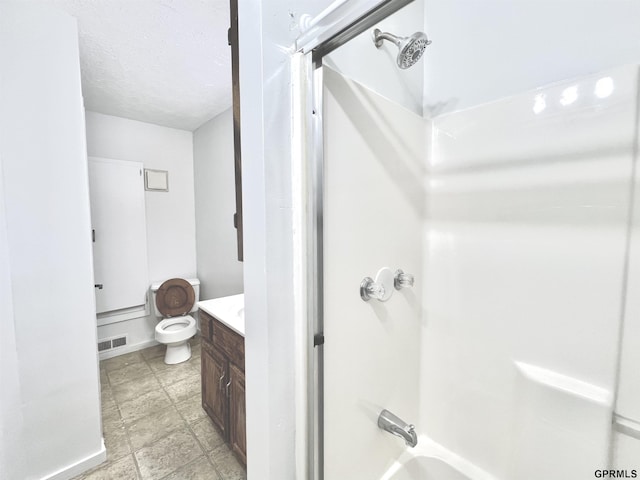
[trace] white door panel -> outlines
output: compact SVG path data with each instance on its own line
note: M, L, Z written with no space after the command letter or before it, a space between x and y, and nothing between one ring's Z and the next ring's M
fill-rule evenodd
M94 256L95 283L102 285L102 289L96 288L97 314L144 305L149 282L148 277L146 228L143 171L143 163L89 157L89 169L92 224L95 233Z

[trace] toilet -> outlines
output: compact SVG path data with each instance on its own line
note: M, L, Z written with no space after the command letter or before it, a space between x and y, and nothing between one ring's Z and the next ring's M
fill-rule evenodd
M196 333L197 329L195 319L189 314L197 309L196 303L199 299L199 291L200 283L198 279L190 279L174 278L161 283L155 283L151 285L153 311L156 317L163 318L155 328L155 340L167 346L164 362L171 365L187 361L191 356L191 349L189 341Z

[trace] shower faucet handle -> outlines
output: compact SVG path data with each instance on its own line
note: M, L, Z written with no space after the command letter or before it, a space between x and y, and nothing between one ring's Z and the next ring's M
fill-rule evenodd
M400 269L395 271L394 282L394 286L396 290L400 290L407 287L414 287L415 278L413 274L408 274L404 272Z
M385 297L386 293L385 287L381 283L377 283L370 277L365 277L362 281L360 285L360 296L364 301L368 301L373 298L382 301Z
M366 302L373 298L381 302L386 302L391 297L393 292L394 276L392 270L387 267L383 267L378 271L374 280L369 277L365 277L360 284L360 295L362 300Z

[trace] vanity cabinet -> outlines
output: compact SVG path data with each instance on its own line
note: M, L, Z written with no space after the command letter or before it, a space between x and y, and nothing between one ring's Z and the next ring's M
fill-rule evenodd
M229 442L232 449L240 460L246 465L246 424L245 401L245 381L244 372L231 363L229 369L231 385L230 386L230 399L233 399L234 408L230 409L229 416Z
M228 413L228 404L226 396L226 386L225 381L228 377L228 361L214 350L209 342L202 341L202 351L201 355L202 393L202 400L203 408L226 439L228 436L227 421Z
M245 401L244 356L244 338L215 318L199 309L202 341L201 365L202 379L202 406L219 430L228 444L239 460L246 465L246 424Z

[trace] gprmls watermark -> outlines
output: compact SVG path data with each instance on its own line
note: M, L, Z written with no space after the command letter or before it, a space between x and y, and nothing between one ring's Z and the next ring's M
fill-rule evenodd
M605 470L595 470L595 477L598 478L637 478L637 470L633 469L632 470L622 469L607 469Z

